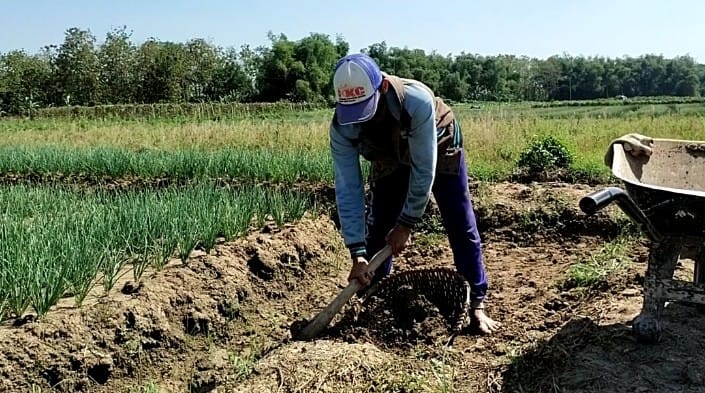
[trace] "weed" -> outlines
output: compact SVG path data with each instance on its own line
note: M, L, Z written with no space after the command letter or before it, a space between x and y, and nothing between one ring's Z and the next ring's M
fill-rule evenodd
M154 382L152 381L142 386L131 388L128 391L128 393L161 393L162 391L159 386Z
M534 173L556 169L568 169L574 160L574 156L564 144L554 136L551 135L543 137L534 137L529 143L526 149L522 151L517 161L518 168L526 168L530 173Z
M263 351L263 344L261 338L255 337L250 342L249 346L242 351L232 352L229 355L229 360L233 368L236 380L241 381L247 379L254 371L256 363L262 355Z
M630 243L633 243L631 236L620 236L614 240L605 244L604 246L586 258L573 265L568 269L567 278L563 285L565 289L574 288L583 288L588 289L603 281L608 276L612 273L620 269L630 262L628 254Z

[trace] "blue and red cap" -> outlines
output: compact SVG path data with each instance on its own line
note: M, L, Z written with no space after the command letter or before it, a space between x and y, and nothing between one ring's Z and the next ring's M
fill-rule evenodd
M360 53L348 55L340 59L336 64L333 79L333 86L335 94L335 109L338 122L342 125L364 122L372 118L376 111L380 95L379 89L382 83L383 76L378 65L370 56Z

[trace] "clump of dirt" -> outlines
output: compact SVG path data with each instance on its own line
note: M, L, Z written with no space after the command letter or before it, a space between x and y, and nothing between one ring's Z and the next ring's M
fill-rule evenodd
M341 337L349 342L372 342L383 348L412 348L419 344L433 345L441 344L448 339L451 325L436 304L419 291L408 285L403 285L386 297L379 297L374 295L363 304L348 309L347 313L333 329L331 334Z
M630 332L631 317L639 313L640 303L628 300L636 298L630 294L612 299L609 303L602 299L595 305L599 312L608 315L603 320L596 316L576 317L569 321L551 336L528 347L524 353L510 364L503 373L503 391L560 391L581 393L596 392L705 392L705 379L699 365L705 361L705 357L700 350L705 341L702 334L694 333L702 331L703 315L692 306L676 304L671 305L663 315L667 331L664 341L658 344L644 344L637 341Z

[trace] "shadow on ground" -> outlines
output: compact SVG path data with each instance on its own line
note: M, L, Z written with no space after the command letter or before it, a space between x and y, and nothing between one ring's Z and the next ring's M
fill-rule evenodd
M705 392L705 321L705 313L690 305L672 304L667 308L664 318L665 331L663 341L656 344L645 344L636 341L631 332L631 320L624 324L598 325L588 318L579 319L568 322L561 330L548 341L543 342L514 359L503 375L503 392L559 392L564 393L611 392L615 393L630 392Z

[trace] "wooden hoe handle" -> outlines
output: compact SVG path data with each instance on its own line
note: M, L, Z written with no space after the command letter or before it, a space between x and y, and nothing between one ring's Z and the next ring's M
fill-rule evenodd
M357 279L353 279L349 283L332 302L313 319L298 335L300 339L307 340L317 336L330 322L333 318L356 292L361 289L362 286ZM381 250L369 261L368 268L368 272L373 272L392 254L391 250L391 246L387 245Z

